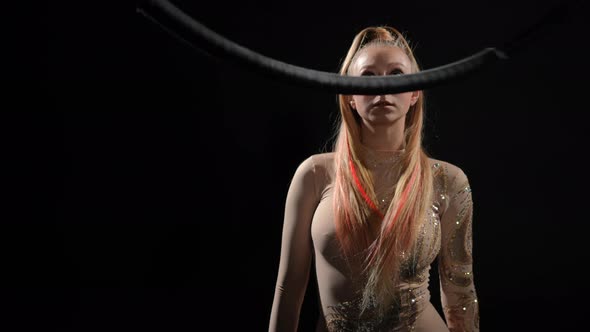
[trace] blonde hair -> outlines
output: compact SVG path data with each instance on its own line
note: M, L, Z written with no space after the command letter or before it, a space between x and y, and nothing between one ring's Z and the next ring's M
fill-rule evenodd
M374 303L379 313L383 313L398 296L395 285L399 282L402 268L402 254L411 252L417 238L419 222L424 219L432 201L432 180L428 157L422 145L423 111L423 94L421 91L417 101L406 114L404 135L405 151L400 161L400 177L395 189L394 196L384 216L375 209L376 196L373 187L371 174L358 157L360 142L360 126L356 112L349 104L345 95L337 95L340 112L339 127L334 144L336 175L334 186L334 209L336 232L343 253L348 259L365 253L364 269L367 279L362 295L361 314ZM398 47L403 50L411 61L413 74L419 71L419 66L405 37L396 29L385 26L365 28L356 35L340 70L340 75L348 75L350 67L363 48L372 45L385 45ZM377 224L383 216L382 224Z

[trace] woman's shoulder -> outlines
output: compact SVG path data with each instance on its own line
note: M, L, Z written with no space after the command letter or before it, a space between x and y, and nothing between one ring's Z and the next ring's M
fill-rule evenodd
M316 153L310 155L304 159L303 163L309 165L308 167L312 168L317 183L321 186L323 186L330 182L334 176L335 171L334 164L335 152L325 152L323 153Z
M307 160L314 165L314 169L316 174L322 174L327 175L332 173L334 163L335 153L333 152L325 152L321 153L317 153L309 155L306 160Z
M456 181L462 182L467 181L467 176L462 168L448 161L433 158L429 158L430 164L432 169L434 173L435 178L442 178L448 183L458 182Z
M310 174L311 173L316 174L320 174L329 173L332 168L333 163L334 159L334 152L329 152L327 153L318 153L309 155L301 159L297 167L297 172L302 173Z
M334 152L329 152L325 153L317 153L308 155L299 161L299 167L306 168L315 172L319 169L325 169L332 165L334 160Z
M305 194L307 196L320 198L324 190L331 181L333 177L333 173L330 166L334 159L334 153L319 153L309 155L301 159L298 164L291 180L291 186L295 186L298 188L304 188Z
M319 167L328 167L332 165L334 161L335 156L335 152L325 152L321 153L311 154L309 158L313 160L315 164Z

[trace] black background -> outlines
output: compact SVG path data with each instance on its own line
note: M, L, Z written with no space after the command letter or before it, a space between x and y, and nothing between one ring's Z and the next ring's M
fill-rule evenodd
M272 79L247 69L209 56L179 41L135 11L136 3L132 2L55 4L43 6L40 51L32 55L42 66L23 72L21 98L32 106L18 115L20 127L7 133L7 150L15 186L6 202L18 212L5 222L5 275L11 277L4 288L12 331L34 327L64 331L262 331L267 330L277 273L284 203L290 179L299 163L311 154L325 152L337 114L336 95ZM576 330L585 322L587 243L586 80L588 68L586 5L578 5L563 22L557 23L512 58L479 71L475 76L426 90L426 147L432 156L459 165L470 178L474 199L474 267L483 331ZM440 66L510 40L556 7L560 1L523 1L460 1L419 3L382 1L321 3L317 2L174 2L194 18L232 41L274 59L317 70L336 72L355 34L365 26L387 24L405 32L423 69ZM317 316L316 282L312 276L299 321L301 331L312 331ZM432 300L440 311L438 278L434 269L431 275Z

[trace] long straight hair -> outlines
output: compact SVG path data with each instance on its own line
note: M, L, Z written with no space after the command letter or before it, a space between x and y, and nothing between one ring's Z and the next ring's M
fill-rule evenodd
M406 116L404 133L405 151L400 160L400 176L395 188L394 196L384 215L374 206L377 201L370 172L359 159L360 139L359 115L352 109L344 95L337 95L340 112L340 121L334 144L336 175L334 186L334 211L337 237L343 254L348 258L363 257L363 272L366 277L366 282L362 296L361 313L373 305L382 314L398 296L395 285L399 282L404 257L412 251L417 238L419 224L425 217L432 202L432 179L428 156L422 145L423 114L424 94L420 92L418 100L409 110ZM377 43L401 48L412 62L412 72L419 72L419 66L405 37L396 29L384 26L366 28L356 35L340 70L340 75L348 75L350 67L363 47Z

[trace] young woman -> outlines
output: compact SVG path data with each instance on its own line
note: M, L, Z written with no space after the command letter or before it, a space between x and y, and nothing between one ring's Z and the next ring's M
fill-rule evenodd
M332 152L311 155L298 166L291 181L286 200L280 260L274 300L270 320L269 331L297 331L300 310L309 278L311 262L315 263L321 310L316 331L479 331L478 305L472 270L472 207L471 190L465 173L455 165L429 157L422 145L423 112L424 96L420 90L398 94L338 96L341 122ZM340 70L341 75L401 75L419 72L418 64L404 36L393 27L367 27L356 35ZM437 257L445 322L432 305L428 288L430 265Z

